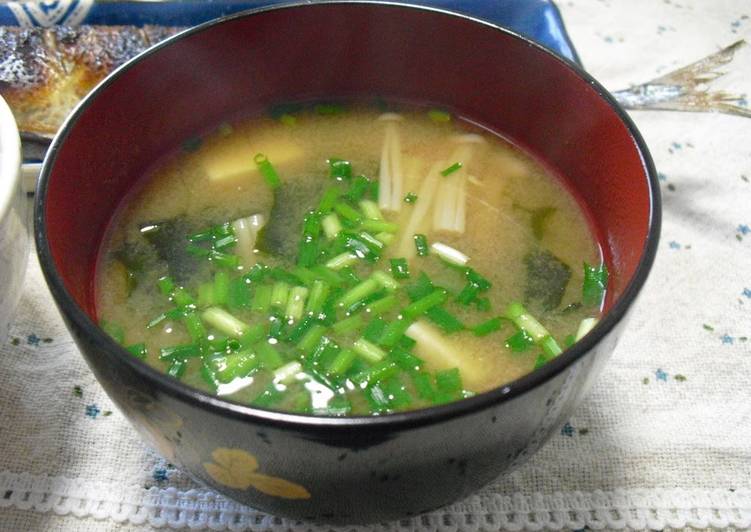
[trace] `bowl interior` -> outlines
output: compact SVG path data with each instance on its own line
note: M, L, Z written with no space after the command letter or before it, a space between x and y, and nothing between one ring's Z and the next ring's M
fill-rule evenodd
M43 258L48 248L53 282L59 282L67 299L95 318L93 275L100 240L112 213L133 184L153 162L191 136L239 112L259 113L273 103L320 98L380 97L442 105L505 136L537 157L564 180L596 223L611 271L609 306L614 306L634 278L646 253L653 224L655 184L647 154L640 149L638 136L593 81L558 57L510 33L467 18L414 7L360 3L327 3L281 8L232 19L185 34L141 56L106 81L84 103L55 142L46 164L38 199L37 234Z

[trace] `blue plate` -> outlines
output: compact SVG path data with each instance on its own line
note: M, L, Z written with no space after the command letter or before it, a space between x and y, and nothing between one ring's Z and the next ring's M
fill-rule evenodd
M58 24L77 25L81 24L104 25L147 25L192 26L225 15L252 8L290 3L290 0L235 1L231 0L175 1L152 2L136 1L96 3L89 0L44 0L46 1L16 2L0 5L0 25L47 26ZM407 0L403 3L429 6L463 13L507 28L538 42L563 57L579 63L579 59L567 33L559 11L553 2L549 0Z

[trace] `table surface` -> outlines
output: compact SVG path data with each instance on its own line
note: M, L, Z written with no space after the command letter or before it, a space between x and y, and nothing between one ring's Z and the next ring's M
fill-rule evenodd
M391 524L382 528L505 529L578 528L751 527L751 152L751 120L723 115L633 111L631 115L646 139L659 170L664 202L664 228L655 267L612 360L588 397L570 421L529 463L468 499L417 521ZM91 376L60 320L32 258L18 317L0 351L4 357L14 357L13 369L0 374L0 488L12 486L14 494L0 492L0 530L140 530L182 523L173 508L218 507L223 501L197 488L188 478L145 447ZM751 37L751 4L744 0L568 0L558 3L584 66L611 91L640 83L709 54L738 39ZM262 529L309 529L309 525L283 522L227 502L224 517ZM741 56L725 82L736 92L748 92L751 81L749 57ZM112 512L112 502L133 504ZM42 389L38 375L49 377Z

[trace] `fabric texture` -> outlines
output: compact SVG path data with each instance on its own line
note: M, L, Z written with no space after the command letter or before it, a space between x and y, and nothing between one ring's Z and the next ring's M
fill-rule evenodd
M462 502L419 518L372 527L378 529L502 530L664 528L751 528L751 335L751 120L723 115L633 111L632 116L648 143L660 174L664 205L664 225L655 267L609 365L582 406L556 436L525 465ZM276 519L238 505L200 487L145 446L98 385L62 324L37 265L32 257L17 318L7 339L0 341L0 530L143 530L152 527L187 527L220 530L309 530L312 525ZM743 0L568 0L558 4L586 68L611 91L645 81L714 52L740 38L751 38L751 4ZM730 67L735 72L724 81L733 92L746 93L751 85L751 52L744 50Z

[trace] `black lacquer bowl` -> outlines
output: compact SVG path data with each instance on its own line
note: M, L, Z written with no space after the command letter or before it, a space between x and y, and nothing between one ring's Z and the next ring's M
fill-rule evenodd
M647 276L655 254L659 230L659 190L649 154L633 124L601 86L579 68L517 35L469 18L427 9L385 4L344 2L293 6L240 15L188 31L142 55L111 76L86 99L55 140L45 165L36 198L35 235L40 260L52 293L80 349L103 387L148 442L200 481L235 500L277 515L340 523L374 522L418 514L460 499L524 461L555 433L576 407L614 349L626 315ZM116 206L150 164L187 138L239 112L257 112L274 103L308 99L375 97L437 104L497 131L532 153L564 178L596 222L612 275L606 314L591 334L546 366L502 387L453 404L418 411L368 418L323 418L266 411L225 401L180 384L135 359L97 328L92 278L103 232Z

